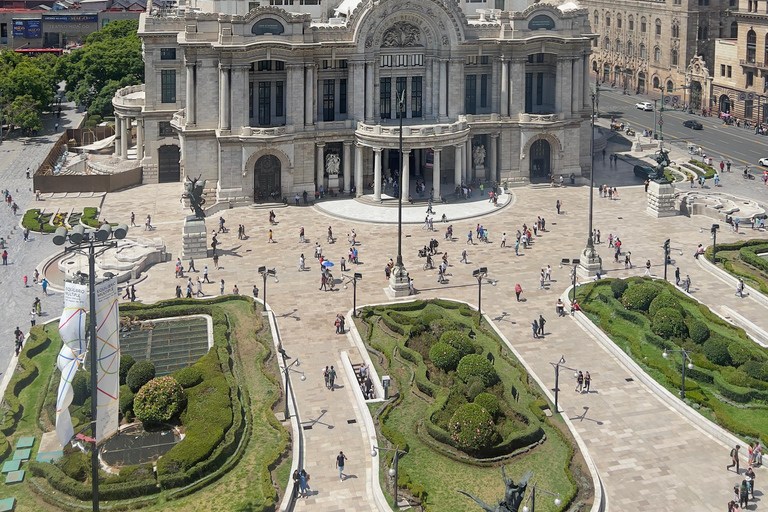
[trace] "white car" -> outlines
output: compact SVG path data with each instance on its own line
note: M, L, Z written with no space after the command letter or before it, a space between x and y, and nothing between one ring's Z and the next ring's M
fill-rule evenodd
M768 167L768 157L766 158L762 158L758 160L758 163L759 165Z
M650 102L639 102L634 106L638 109L646 111L653 111L654 109L654 105Z

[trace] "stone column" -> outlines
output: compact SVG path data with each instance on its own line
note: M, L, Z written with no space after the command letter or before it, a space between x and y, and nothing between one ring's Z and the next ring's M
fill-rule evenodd
M137 118L137 142L136 146L137 152L137 160L140 161L144 158L144 120L140 118Z
M316 190L323 184L324 178L324 151L325 143L317 143L316 150L316 156L315 160L316 170Z
M406 202L409 194L410 184L410 169L409 165L410 155L410 149L403 149L402 156L402 187L401 192L403 200Z
M433 180L432 188L434 188L434 193L435 201L439 202L439 198L441 191L441 156L442 148L437 147L433 149L434 153L433 171L432 182Z
M127 152L129 145L130 130L131 122L131 118L123 117L121 125L121 138L120 143L121 159L127 159Z
M454 167L454 185L460 185L462 178L463 174L462 169L463 158L462 154L463 144L454 146L454 159L455 163Z
M115 119L115 147L114 156L121 158L121 151L122 129L122 120L120 116L116 114Z
M365 121L368 123L372 122L374 118L374 63L369 61L365 63Z
M449 91L447 91L448 109L448 117L452 120L457 119L458 115L464 111L464 101L465 97L464 93L465 87L464 68L464 64L463 60L455 59L449 60L449 79L452 85Z
M464 145L464 149L463 153L464 159L463 174L462 174L464 182L469 183L473 178L473 170L472 153L471 138L468 138Z
M494 181L498 180L497 161L497 143L499 135L498 133L494 133L490 135L490 146L489 150L490 156L489 162L490 166L490 180Z
M381 191L382 177L381 158L382 148L373 148L374 154L374 200L379 201L381 200Z
M572 76L573 78L571 82L571 93L569 97L571 102L571 112L578 113L582 107L582 96L581 89L583 82L581 77L582 67L582 63L580 59L574 59L569 62L571 62Z
M351 175L352 171L351 152L352 141L343 141L343 187L345 192L349 192L351 185Z
M229 130L231 126L231 112L230 101L231 95L229 83L229 68L224 65L220 65L219 70L219 75L220 79L219 84L219 128L222 130Z
M305 125L313 125L313 120L314 98L315 94L314 77L314 63L305 63L305 84L304 91L305 95L304 118Z
M405 110L404 114L406 119L412 119L412 103L411 101L412 97L411 93L412 87L412 77L408 76L406 79L405 102Z
M193 126L196 124L196 114L195 95L196 91L195 74L195 62L188 62L186 65L186 124Z
M591 110L590 83L589 59L586 55L582 57L582 108L589 107Z
M501 97L500 101L501 107L500 115L503 117L509 116L509 87L510 83L509 76L509 68L508 61L502 56L500 60L501 70L501 82L500 87L501 93Z
M510 97L510 116L514 118L518 118L520 113L525 112L525 60L517 59L511 61L510 68L510 81L512 85Z
M363 146L359 144L356 144L355 149L355 179L356 197L361 197L363 194Z
M352 78L348 83L352 90L353 103L352 116L356 121L363 121L365 118L365 63L360 61L352 61Z
M428 56L425 60L425 74L422 88L423 94L422 106L423 108L422 117L425 118L433 116L432 91L432 79L433 81L432 65L433 59Z
M248 94L248 83L249 67L236 66L231 69L230 91L231 103L230 113L231 111L231 126L233 133L242 134L242 128L250 125L249 115Z
M447 117L447 99L448 95L447 82L447 68L448 60L439 59L439 96L438 100L439 106L439 116L443 119Z
M286 95L288 116L287 123L288 124L300 127L304 125L304 103L303 99L305 96L304 64L287 64L287 78L288 86ZM254 108L257 109L257 98L253 98L255 103ZM257 94L256 89L253 93Z
M568 88L565 78L570 76L570 70L566 66L569 60L558 58L557 60L555 84L555 112L562 115L564 117L568 117L570 114L570 94L565 95Z

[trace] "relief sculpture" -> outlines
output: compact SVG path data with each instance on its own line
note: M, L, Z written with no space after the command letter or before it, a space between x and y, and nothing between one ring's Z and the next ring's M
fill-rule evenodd
M398 22L384 33L382 41L381 47L414 47L421 46L421 33L419 28L412 24L404 22Z

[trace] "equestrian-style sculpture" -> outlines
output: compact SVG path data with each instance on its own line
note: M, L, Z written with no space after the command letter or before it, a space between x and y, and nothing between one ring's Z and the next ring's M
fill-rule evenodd
M507 478L504 471L504 467L502 464L501 469L503 479L506 486L504 501L499 501L495 508L472 495L464 491L459 490L457 491L473 499L481 508L487 512L517 512L526 492L528 481L532 477L533 473L529 471L523 475L516 485L512 478Z
M182 199L189 199L190 207L195 214L195 217L201 219L206 217L205 213L202 208L205 203L205 199L202 197L206 181L207 180L200 180L201 176L191 179L187 175L185 185L185 193L182 195Z
M660 183L669 183L665 176L664 171L666 167L670 165L669 155L667 151L663 149L659 149L656 153L656 157L657 165L655 169L655 174L651 179Z

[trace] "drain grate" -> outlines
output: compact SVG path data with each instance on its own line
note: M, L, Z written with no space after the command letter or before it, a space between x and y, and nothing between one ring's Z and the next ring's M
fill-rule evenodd
M634 380L634 379L630 377L631 378L626 378L625 381L629 382L633 382Z
M346 423L350 424L354 424L356 423L356 419L350 419L346 421L348 422Z
M311 425L304 425L303 428L303 430L310 430L314 427Z

